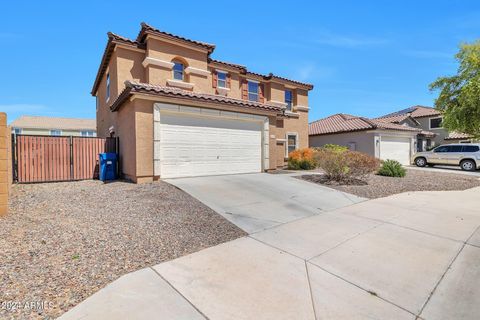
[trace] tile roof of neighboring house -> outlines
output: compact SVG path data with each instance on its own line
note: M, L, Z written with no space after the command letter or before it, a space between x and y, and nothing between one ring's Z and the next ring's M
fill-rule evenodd
M218 95L200 93L164 86L141 83L128 80L124 82L126 87L123 91L110 107L112 111L118 110L121 106L132 94L136 93L147 94L157 96L171 97L181 99L207 102L219 104L230 105L276 112L281 112L282 108L278 106L265 103L261 103L237 99L227 97Z
M172 39L188 43L194 45L202 47L208 50L208 55L210 55L215 50L215 45L207 43L189 39L159 30L143 22L141 24L141 29L135 41L115 34L111 32L107 32L108 38L108 42L103 54L102 59L91 91L91 95L95 95L102 78L106 70L113 51L116 45L120 44L142 49L146 48L145 38L147 34L155 34ZM305 87L308 90L312 90L314 85L274 75L271 72L269 75L265 75L249 72L246 67L241 65L212 59L208 56L208 61L232 67L240 70L240 73L256 75L261 77L265 80L276 79Z
M15 128L46 129L71 130L96 130L96 120L94 119L61 118L57 117L35 116L21 116L12 122L10 126Z
M408 113L406 114L402 114L390 116L384 116L376 119L393 123L397 123L397 124L408 119L409 119L418 125L420 124L418 121L409 114Z
M464 139L468 139L472 138L472 136L468 134L453 132L451 132L446 138L445 136L445 140L451 140Z
M141 25L141 29L136 39L137 42L144 42L146 35L150 34L159 35L169 38L186 42L195 45L205 48L210 54L215 49L215 45L199 41L193 40L183 37L166 32L159 30L148 24L142 21Z
M375 119L369 119L362 117L354 116L346 114L337 114L315 121L309 124L309 135L319 135L339 133L378 129L391 130L415 132L419 132L422 130Z
M409 115L413 118L418 118L434 116L438 116L442 114L441 112L433 108L424 106L416 105L418 106L414 106L396 112L385 115L379 118L389 118L396 117L404 115Z

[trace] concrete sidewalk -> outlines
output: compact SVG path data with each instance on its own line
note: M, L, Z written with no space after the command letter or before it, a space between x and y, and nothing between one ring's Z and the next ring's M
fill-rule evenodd
M334 319L418 319L477 319L480 312L480 187L464 191L407 193L360 203L287 223L165 263L124 276L103 289L64 315L60 319Z

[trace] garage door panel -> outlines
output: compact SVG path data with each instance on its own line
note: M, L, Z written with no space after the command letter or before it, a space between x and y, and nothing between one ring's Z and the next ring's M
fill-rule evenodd
M382 135L380 145L380 160L395 160L399 162L403 165L409 165L410 163L411 142L411 138L393 137L383 137Z
M240 120L194 117L182 114L162 114L160 118L160 173L163 178L242 173L261 172L262 123L258 122L249 122Z

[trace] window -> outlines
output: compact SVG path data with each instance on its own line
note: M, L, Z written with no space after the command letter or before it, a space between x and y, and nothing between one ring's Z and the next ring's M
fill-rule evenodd
M22 129L20 128L15 128L14 127L13 132L15 135L22 134Z
M217 87L222 88L227 88L227 73L218 71L217 74Z
M81 131L81 136L84 137L94 137L95 135L95 131L91 130L84 130L86 131Z
M449 150L446 152L462 152L462 147L464 146L458 145L451 145L453 146L449 146Z
M287 156L293 151L297 149L297 134L287 134Z
M110 97L110 77L109 73L107 73L106 80L106 101L108 101Z
M248 100L258 102L259 100L259 83L251 81L248 81Z
M430 121L430 129L442 128L442 118L431 118Z
M174 80L184 81L184 66L182 63L178 62L174 62L173 71L173 76Z
M50 130L50 135L53 136L61 136L62 132L63 131L59 130L55 129L56 130Z
M288 111L292 111L293 101L293 94L291 90L286 90L285 93L285 103L287 104L286 109Z
M478 152L480 151L480 147L479 146L465 145L467 146L463 146L462 152Z

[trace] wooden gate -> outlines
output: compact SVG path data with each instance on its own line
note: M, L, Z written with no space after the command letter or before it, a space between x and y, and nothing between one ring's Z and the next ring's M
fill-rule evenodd
M77 137L21 135L12 135L13 167L14 182L22 183L72 181L98 178L98 154L105 152L118 152L118 138Z

